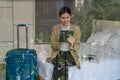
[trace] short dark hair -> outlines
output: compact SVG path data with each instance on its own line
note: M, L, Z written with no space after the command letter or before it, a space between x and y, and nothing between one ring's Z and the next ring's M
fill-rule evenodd
M62 14L67 13L71 16L71 9L67 7L62 7L59 11L59 18Z

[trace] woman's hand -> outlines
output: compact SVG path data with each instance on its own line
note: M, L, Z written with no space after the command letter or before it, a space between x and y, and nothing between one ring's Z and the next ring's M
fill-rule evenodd
M50 58L49 56L46 60L46 62L51 62L52 60L51 56Z
M71 36L70 37L69 36L67 40L71 45L71 47L74 47L75 39L75 38Z
M78 69L81 69L80 65L79 67L78 65Z

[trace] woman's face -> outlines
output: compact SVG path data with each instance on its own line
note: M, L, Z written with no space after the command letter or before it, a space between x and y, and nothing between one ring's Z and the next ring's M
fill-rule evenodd
M70 14L66 13L65 13L60 16L60 20L63 26L66 26L70 23L71 19L71 18Z

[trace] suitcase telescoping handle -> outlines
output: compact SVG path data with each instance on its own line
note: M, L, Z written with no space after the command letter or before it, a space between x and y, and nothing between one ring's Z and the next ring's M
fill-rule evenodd
M21 47L18 45L20 45L19 42L20 44L19 40L20 42L19 37L19 28L21 27L25 27L26 29L26 48L28 48L28 25L26 24L18 24L17 27L17 48Z

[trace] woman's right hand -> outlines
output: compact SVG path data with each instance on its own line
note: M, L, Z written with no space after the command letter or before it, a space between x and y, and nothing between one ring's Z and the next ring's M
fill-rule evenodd
M74 37L70 36L69 36L67 40L71 45L71 49L72 48L74 47L75 39Z
M49 56L46 60L46 62L51 62L52 60L51 56L50 58Z

